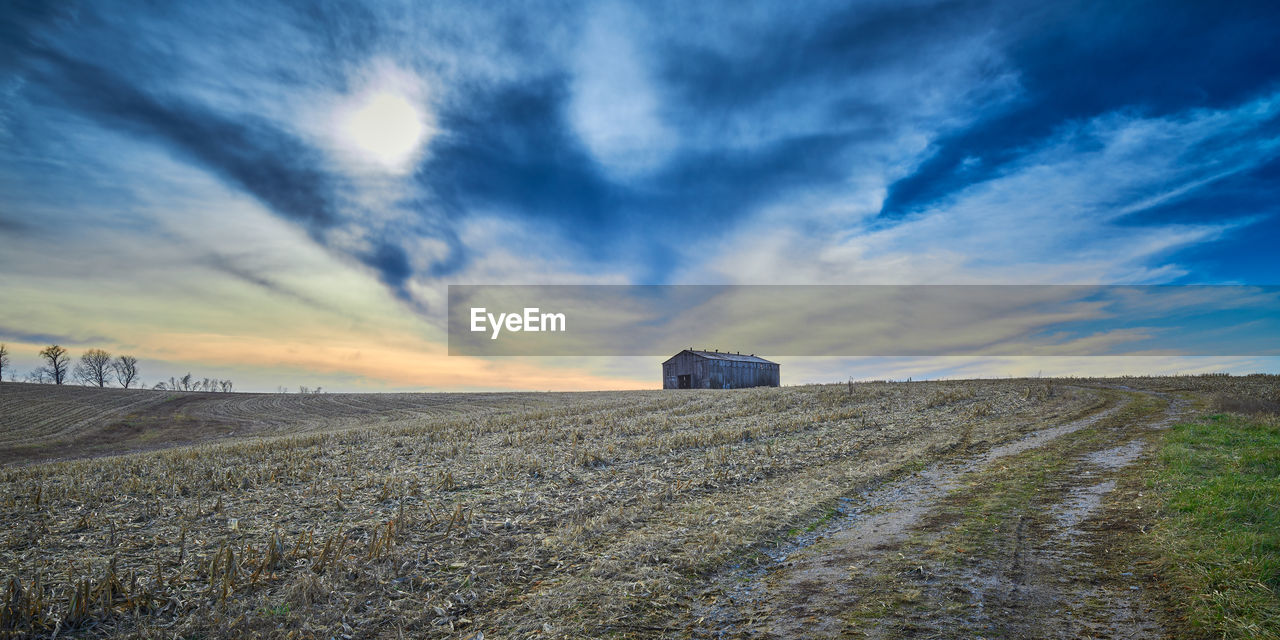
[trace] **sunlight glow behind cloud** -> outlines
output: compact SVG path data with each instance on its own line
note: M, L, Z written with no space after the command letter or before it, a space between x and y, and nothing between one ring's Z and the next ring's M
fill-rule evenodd
M402 172L410 166L409 162L423 140L426 130L421 112L405 97L388 92L377 92L367 97L363 103L344 115L339 129L350 147L359 151L368 159L381 165L388 170Z
M405 175L414 169L424 150L436 132L435 118L426 102L426 93L422 80L413 74L385 61L374 63L368 77L357 91L338 100L329 118L332 140L343 161L355 160L362 168L371 168L397 176Z

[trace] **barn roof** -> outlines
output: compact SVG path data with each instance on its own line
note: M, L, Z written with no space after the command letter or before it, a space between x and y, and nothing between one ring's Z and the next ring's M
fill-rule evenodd
M774 364L778 364L758 356L735 353L712 351L711 352L699 350L686 349L679 353L689 353L706 359L761 363ZM667 362L676 357L673 355Z

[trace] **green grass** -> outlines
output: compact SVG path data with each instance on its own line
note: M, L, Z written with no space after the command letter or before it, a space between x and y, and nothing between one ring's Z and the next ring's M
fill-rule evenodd
M259 609L259 613L264 615L281 617L289 615L290 607L287 603L276 606L266 607Z
M811 533L824 526L834 518L839 512L834 508L827 508L819 517L802 528L794 527L788 530L787 537L795 537L803 533Z
M1157 488L1166 508L1152 535L1166 562L1168 580L1181 607L1187 636L1221 638L1280 638L1280 424L1274 419L1247 418L1231 415L1214 415L1198 421L1175 426L1168 435L1159 456L1160 465Z

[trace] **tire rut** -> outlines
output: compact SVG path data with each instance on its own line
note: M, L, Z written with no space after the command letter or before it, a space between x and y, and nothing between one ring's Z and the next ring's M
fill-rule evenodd
M1137 394L1160 397L1166 402L1165 416L1154 427L1169 424L1181 406L1156 393L1122 389L1133 395L1081 419L1037 431L964 460L941 461L907 477L874 488L842 504L842 516L826 528L767 553L769 560L763 566L749 569L737 567L720 574L694 607L692 633L695 637L732 638L801 638L846 637L847 623L842 614L854 607L859 585L876 575L882 559L898 550L925 516L947 495L960 488L961 478L1007 457L1046 445L1055 439L1096 424L1131 403ZM1028 531L1030 520L1019 513L1004 566L957 576L934 576L921 565L913 578L927 583L956 582L947 588L972 594L977 617L998 634L1016 638L1041 626L1042 620L1028 621L1044 612L1044 605L1058 596L1061 550L1043 547L1043 537ZM954 614L939 611L926 629L917 629L922 637L947 637L947 623L962 621ZM911 637L913 626L903 629L872 625L858 631L868 636ZM1123 450L1116 455L1137 458Z

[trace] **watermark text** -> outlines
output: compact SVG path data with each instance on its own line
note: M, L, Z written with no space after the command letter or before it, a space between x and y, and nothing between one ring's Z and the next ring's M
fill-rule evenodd
M562 332L566 330L566 317L564 313L542 313L538 307L525 307L522 312L492 314L483 307L472 307L470 310L471 332L491 332L490 339L495 341L503 329L512 332Z

